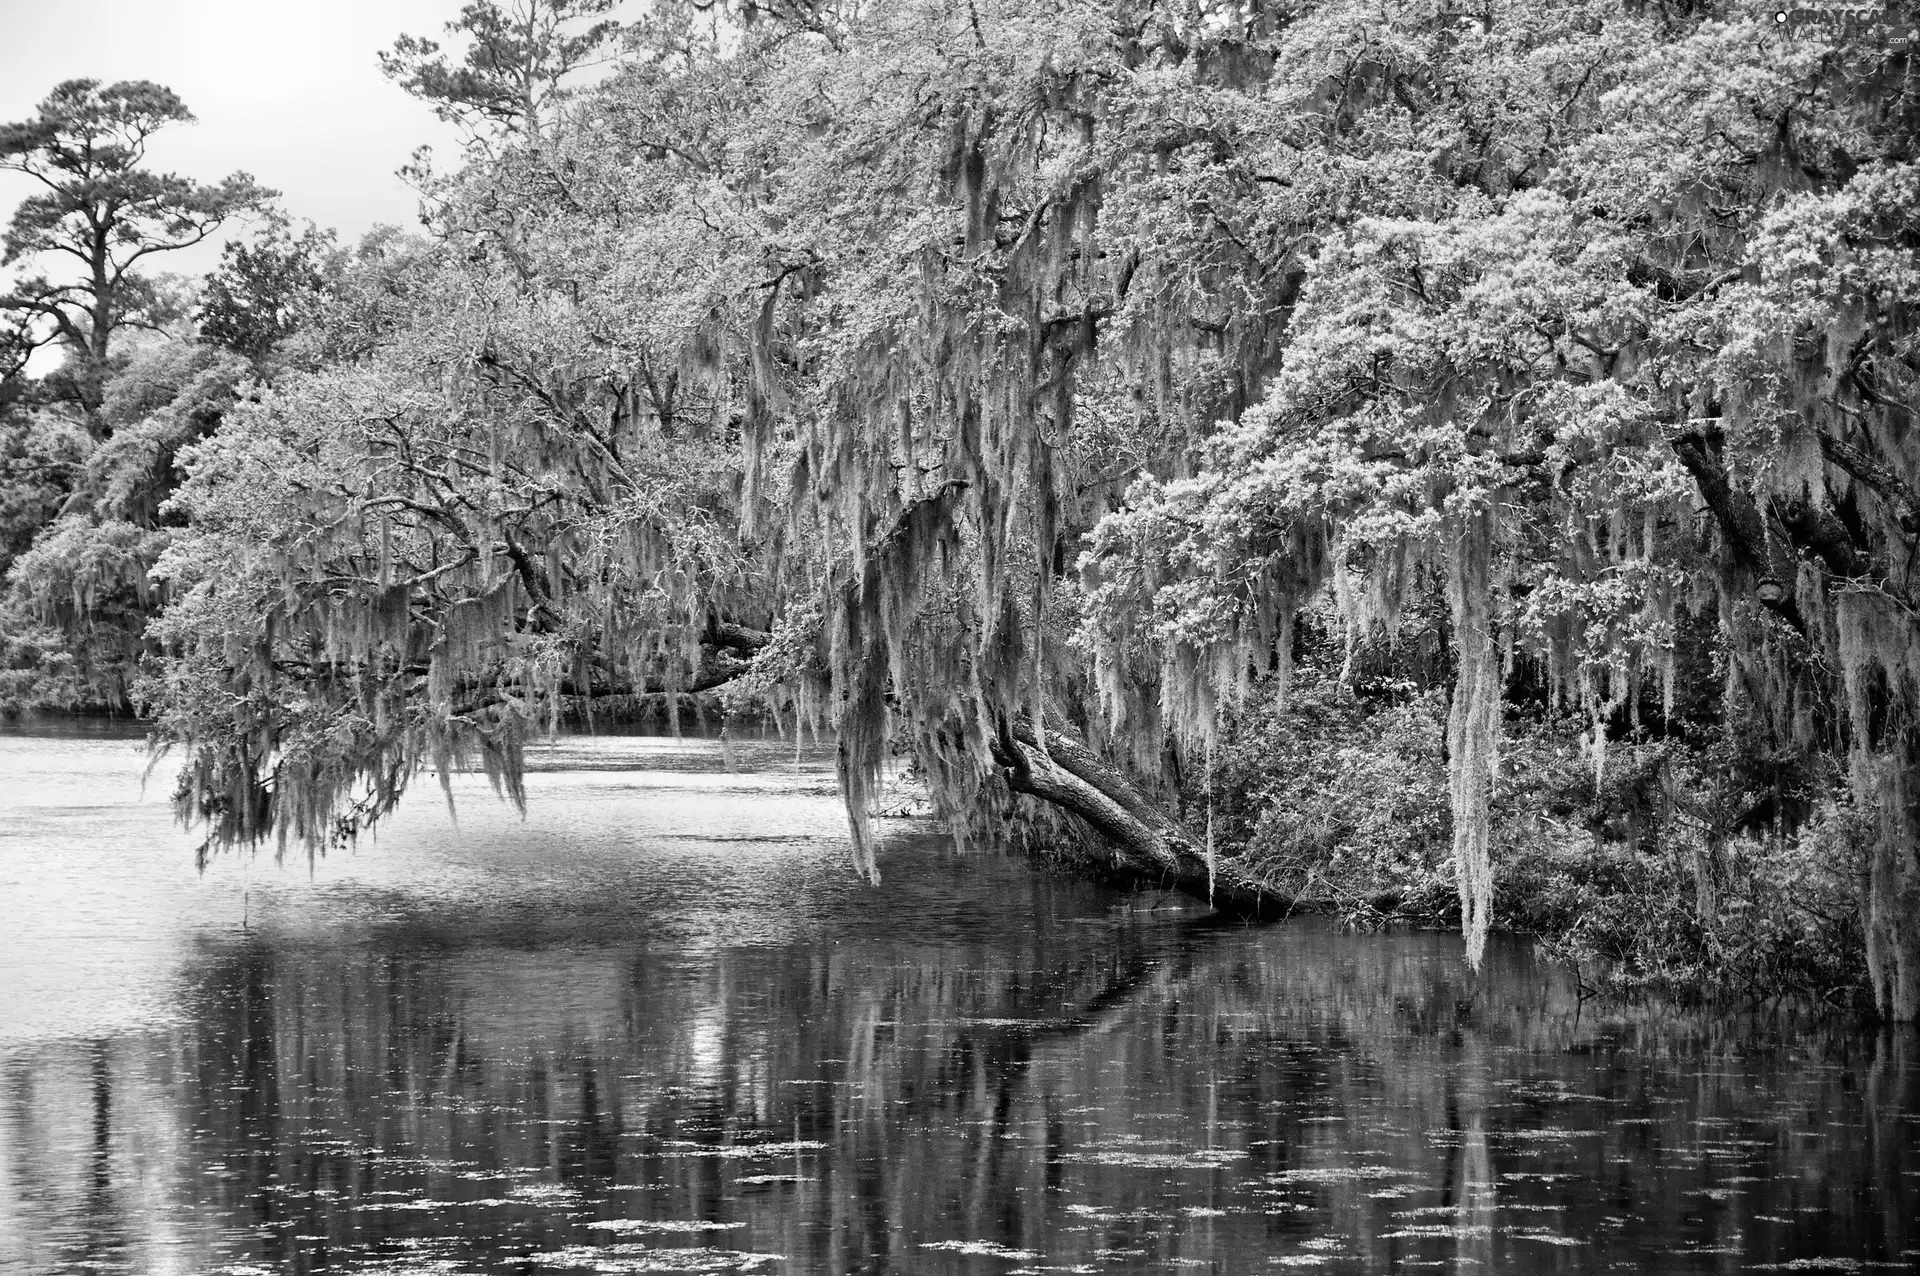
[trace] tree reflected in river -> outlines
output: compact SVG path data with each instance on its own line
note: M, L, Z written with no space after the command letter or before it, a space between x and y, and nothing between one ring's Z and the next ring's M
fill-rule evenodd
M557 859L535 826L463 812L462 853L480 876L460 891L429 891L403 873L370 886L263 895L261 925L197 930L174 979L175 1018L92 1039L25 1042L0 1059L0 1272L898 1272L1389 1270L1841 1270L1862 1262L1914 1266L1920 1240L1905 1204L1920 1194L1920 1093L1913 1040L1830 1025L1582 1006L1572 981L1515 941L1496 945L1476 982L1447 935L1351 935L1310 919L1255 929L1214 923L1178 901L1044 879L1020 861L962 858L931 832L895 837L888 886L878 893L838 875L829 796L762 785L726 799L736 823L762 801L778 838L687 848L655 828L619 857L597 844ZM622 772L569 773L570 837L652 796ZM781 924L736 898L734 923L697 921L743 873ZM425 825L395 834L377 854L430 859ZM331 900L328 926L308 924L317 900ZM622 897L621 872L653 884Z

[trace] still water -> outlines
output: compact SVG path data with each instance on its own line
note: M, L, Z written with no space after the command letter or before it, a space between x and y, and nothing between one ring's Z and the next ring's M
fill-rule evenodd
M0 1273L360 1273L909 1273L1389 1271L1920 1271L1920 1054L1909 1035L1580 1006L1571 981L1518 942L1496 943L1475 981L1447 935L1348 935L1321 922L1219 926L1182 901L1042 878L1020 861L959 854L929 826L894 821L878 890L851 877L825 755L784 744L628 737L568 738L539 753L524 822L472 777L456 777L457 820L428 783L377 840L321 861L226 858L197 874L190 840L169 825L164 772L142 793L138 743L97 733L0 737Z

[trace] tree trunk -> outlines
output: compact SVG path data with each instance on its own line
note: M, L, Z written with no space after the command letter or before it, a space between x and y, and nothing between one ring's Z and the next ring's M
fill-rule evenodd
M97 439L105 437L106 429L103 416L104 390L116 317L114 313L118 290L111 276L110 223L103 223L96 230L90 244L90 280L88 285L90 329L85 350L76 352L80 365L76 381L89 432Z
M1078 740L1062 731L1047 729L1044 746L1030 723L1023 723L1000 741L996 750L1005 780L1013 791L1035 797L1081 819L1111 845L1113 857L1110 867L1125 875L1167 886L1236 914L1266 916L1286 911L1292 904L1230 862L1209 864L1207 855L1191 841L1172 818L1125 777Z

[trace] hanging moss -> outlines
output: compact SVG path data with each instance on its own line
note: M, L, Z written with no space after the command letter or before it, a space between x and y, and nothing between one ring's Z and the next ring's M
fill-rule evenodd
M1492 515L1482 512L1463 517L1453 533L1448 576L1448 599L1454 623L1458 665L1447 733L1454 857L1468 963L1476 969L1480 966L1491 918L1494 878L1489 798L1499 759L1501 687L1497 644L1491 607Z

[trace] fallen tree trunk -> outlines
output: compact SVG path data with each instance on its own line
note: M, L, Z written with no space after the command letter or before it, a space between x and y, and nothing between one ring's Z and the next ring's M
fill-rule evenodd
M1253 917L1273 916L1292 910L1292 901L1273 892L1234 861L1210 861L1178 823L1121 773L1081 741L1064 731L1048 727L1043 741L1031 723L1023 723L1002 735L994 752L1010 789L1040 799L1081 820L1110 844L1113 858L1107 869L1204 900L1221 911Z

